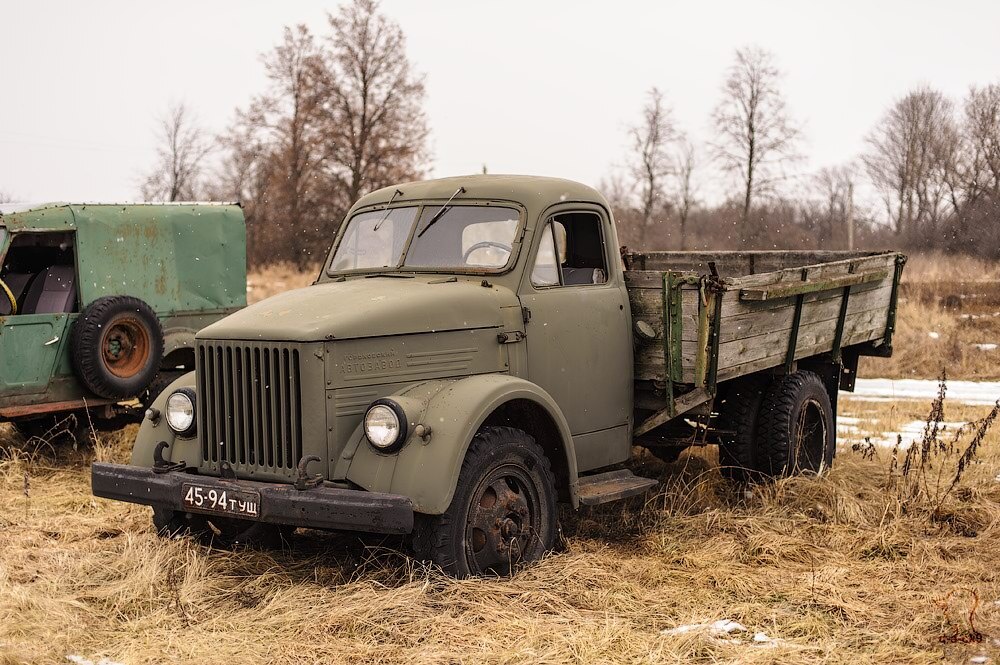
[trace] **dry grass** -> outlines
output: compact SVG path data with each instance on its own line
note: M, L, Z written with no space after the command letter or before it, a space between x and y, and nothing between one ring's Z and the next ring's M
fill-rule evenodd
M662 477L666 488L651 500L565 514L565 549L508 580L453 581L399 555L400 541L306 532L285 552L219 551L184 540L164 541L153 534L146 508L91 498L88 491L86 453L11 456L0 464L0 663L55 663L71 654L132 664L164 662L412 662L416 663L711 662L938 662L943 654L964 660L971 654L997 652L992 640L1000 637L1000 575L994 562L1000 557L1000 494L997 434L991 433L983 444L983 456L937 511L948 519L932 518L933 505L901 495L888 448L872 460L842 450L834 471L824 478L797 478L747 491L721 481L709 451L687 454L671 466L640 456L641 472ZM727 641L703 632L663 635L665 628L726 618L781 640L772 645ZM925 417L927 404L848 403L844 410L862 415L870 426ZM125 459L132 430L103 438L95 456L104 459ZM941 638L972 635L965 615L973 593L980 599L973 627L987 636L981 644L941 643ZM988 409L949 406L948 420L981 418ZM939 461L954 467L955 455Z
M1000 435L991 431L959 484L940 499L965 446L959 443L930 459L923 495L899 477L904 452L872 447L872 460L843 447L832 472L821 478L796 478L748 491L722 481L710 450L687 453L667 467L643 454L637 461L641 473L662 477L664 489L652 499L564 514L565 542L563 550L507 580L449 580L401 555L402 540L300 531L290 551L225 551L203 547L185 539L165 541L153 534L148 508L97 499L89 494L88 465L92 459L126 461L135 428L103 436L95 450L0 451L0 663L61 663L69 654L130 664L171 662L522 663L806 663L967 662L971 655L1000 654L1000 481ZM932 325L950 334L961 326L939 303L903 303L895 359L868 367L866 374L934 375L919 334ZM857 441L926 417L929 404L845 399L840 413L858 417ZM308 283L313 279L285 268L252 276L250 299ZM740 621L751 633L716 637L703 631L664 635L664 629L722 619ZM966 422L985 416L988 408L948 405L945 420ZM10 430L0 424L0 447L17 442ZM965 359L950 374L977 376ZM778 642L753 643L758 630ZM973 629L983 635L982 642L952 642L975 637ZM908 275L934 275L933 268L921 268ZM976 597L978 602L971 627L967 615Z
M968 380L1000 380L1000 265L969 257L951 257L937 254L911 255L905 268L894 341L895 354L891 359L863 358L860 371L861 376L895 378L936 378L946 371L948 378Z
M285 291L311 285L316 278L318 271L301 271L293 265L284 263L265 267L255 270L248 275L247 286L247 301L251 304Z

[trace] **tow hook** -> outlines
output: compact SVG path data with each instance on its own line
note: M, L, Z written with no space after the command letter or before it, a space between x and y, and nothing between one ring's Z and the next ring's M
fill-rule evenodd
M153 453L154 463L152 469L154 473L161 474L181 470L186 467L186 462L182 460L176 463L169 462L163 458L162 454L164 449L168 448L169 444L165 441L161 441L156 446Z
M323 482L323 478L322 474L316 474L310 477L306 470L310 462L320 462L321 458L314 455L310 455L302 457L297 466L297 478L294 486L297 490L302 491L312 489L319 486Z

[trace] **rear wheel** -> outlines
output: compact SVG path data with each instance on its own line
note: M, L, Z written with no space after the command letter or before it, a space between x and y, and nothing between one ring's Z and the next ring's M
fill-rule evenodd
M153 506L153 523L159 535L166 537L189 535L206 545L216 544L225 547L249 547L275 549L288 545L295 529L291 526L271 524L218 516L213 516L175 511L164 507Z
M717 427L725 432L720 436L719 453L719 464L722 475L732 480L743 481L753 480L762 469L758 444L758 419L764 394L769 384L768 378L757 376L744 379L728 389L721 408Z
M507 427L485 427L475 437L466 455L451 504L442 515L422 516L416 527L413 543L417 556L441 566L448 574L458 577L510 575L518 565L538 560L554 546L558 532L555 483L549 461L532 437L520 430Z
M835 449L836 424L831 399L821 378L813 372L799 371L777 380L764 395L758 421L758 432L762 466L762 471L773 476L787 476L802 472L818 472L832 465Z

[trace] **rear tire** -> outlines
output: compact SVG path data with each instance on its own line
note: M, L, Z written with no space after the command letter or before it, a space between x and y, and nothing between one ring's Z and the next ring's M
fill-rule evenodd
M803 472L818 472L832 466L836 441L836 420L829 394L821 378L813 372L800 371L784 376L773 384L763 397L758 422L758 430L762 467L762 471L772 476L788 476Z
M189 535L203 544L227 547L248 547L264 549L278 549L289 544L295 528L290 526L256 522L248 520L175 511L159 506L153 506L153 524L159 536L171 538Z
M719 459L720 471L725 478L741 482L751 481L760 475L762 468L758 446L758 420L764 395L770 383L767 377L756 376L745 379L729 389L719 417L719 428L733 433L722 436L719 446Z
M413 544L417 557L433 562L454 577L487 576L508 576L521 564L536 561L554 547L559 530L555 483L549 461L533 438L523 431L508 427L489 426L482 429L475 437L464 459L454 496L444 514L420 516L415 529Z

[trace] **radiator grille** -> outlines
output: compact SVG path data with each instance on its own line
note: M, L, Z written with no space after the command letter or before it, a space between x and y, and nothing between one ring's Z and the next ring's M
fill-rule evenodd
M198 345L197 373L199 425L201 434L203 462L210 463L228 462L232 467L277 471L293 469L302 456L302 437L299 350L291 345L262 344L243 342L200 341Z

